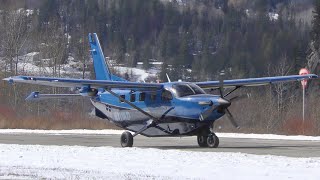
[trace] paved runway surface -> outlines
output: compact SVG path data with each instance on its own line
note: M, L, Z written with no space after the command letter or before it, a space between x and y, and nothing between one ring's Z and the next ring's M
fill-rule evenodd
M290 156L291 157L320 157L320 141L304 141L282 140L249 139L225 138L220 138L220 144L219 148L199 148L196 141L196 137L165 137L151 138L140 136L134 137L134 147L168 149L176 149L192 151L215 152L238 152L254 154ZM107 146L120 147L120 135L101 135L81 134L77 135L73 134L53 135L36 134L0 134L0 144L28 144L51 145L68 145L91 146Z

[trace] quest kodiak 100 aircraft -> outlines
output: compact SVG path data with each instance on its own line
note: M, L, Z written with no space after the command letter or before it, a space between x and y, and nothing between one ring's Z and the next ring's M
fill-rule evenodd
M227 98L231 93L240 88L250 86L258 86L281 82L298 81L316 78L318 77L314 74L255 78L226 80L199 82L174 82L158 83L145 83L129 82L112 74L109 69L103 53L96 33L89 33L89 40L96 78L96 80L47 77L25 76L16 76L3 79L11 83L25 83L58 87L70 87L79 89L79 94L41 94L38 92L32 92L27 98L27 100L38 100L43 99L72 97L78 95L90 98L91 102L95 109L95 115L103 119L107 120L124 129L129 130L124 132L121 136L120 142L122 147L132 147L133 143L133 137L139 134L150 137L171 136L197 136L197 141L200 147L205 147L216 148L219 144L219 140L213 131L214 122L226 114L233 125L238 128L239 127L228 108L237 97L231 98ZM221 95L215 95L207 94L204 89L218 89ZM231 88L228 93L223 94L223 88ZM135 132L132 134L128 131Z

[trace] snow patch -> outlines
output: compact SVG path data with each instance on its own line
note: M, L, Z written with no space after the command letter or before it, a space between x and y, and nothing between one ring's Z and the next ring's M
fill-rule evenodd
M268 12L269 19L272 21L274 21L278 20L279 16L279 14L278 13L270 12L269 14Z
M50 67L49 63L52 59L40 59L39 52L32 52L24 55L18 56L18 63L17 65L19 74L29 75L42 76L52 76L53 74L53 67ZM66 64L61 64L60 67L60 73L61 77L82 77L82 64L78 62L76 62L72 56L68 56L68 63ZM0 66L1 68L5 68L5 63L1 57L0 59ZM88 77L90 76L89 72L86 72L85 76Z
M16 145L0 144L0 178L19 179L115 179L219 179L260 179L318 179L320 176L319 170L320 166L320 158L295 158L265 155L252 155L240 153L198 152L171 150L128 148L96 147L68 146Z
M140 82L146 82L147 78L150 77L156 77L157 73L159 73L159 71L158 70L150 69L150 71L142 70L144 69L134 68L127 67L117 66L112 67L117 71L123 76L127 73L133 80L133 81Z

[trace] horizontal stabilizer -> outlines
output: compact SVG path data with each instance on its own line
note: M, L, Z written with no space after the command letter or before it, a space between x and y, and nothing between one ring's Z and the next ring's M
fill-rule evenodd
M36 101L48 99L53 99L66 98L81 97L81 95L79 94L41 94L38 92L32 92L26 99L26 101Z

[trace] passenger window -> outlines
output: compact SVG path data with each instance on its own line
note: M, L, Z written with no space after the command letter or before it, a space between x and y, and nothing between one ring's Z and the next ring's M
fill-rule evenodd
M162 93L162 97L161 95L162 100L167 101L174 99L173 98L173 97L170 91L166 90L165 89Z
M125 95L120 95L121 98L125 99ZM125 102L123 100L119 98L120 102Z
M139 101L145 101L146 94L144 93L140 93L139 97Z
M135 102L136 96L135 94L131 94L130 97L130 102Z

